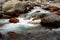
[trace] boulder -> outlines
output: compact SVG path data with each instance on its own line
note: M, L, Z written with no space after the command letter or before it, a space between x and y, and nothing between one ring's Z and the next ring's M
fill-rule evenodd
M53 14L51 15L50 15L41 19L41 23L42 25L47 27L48 26L52 28L54 27L55 28L60 27L60 16Z

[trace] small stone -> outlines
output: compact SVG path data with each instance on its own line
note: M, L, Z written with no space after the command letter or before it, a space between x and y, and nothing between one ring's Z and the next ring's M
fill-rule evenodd
M18 23L20 21L18 19L14 18L10 18L9 22L12 23Z

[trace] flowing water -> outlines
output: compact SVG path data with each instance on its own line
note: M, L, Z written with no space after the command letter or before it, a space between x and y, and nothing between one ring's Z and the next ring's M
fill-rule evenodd
M4 34L10 31L12 31L18 33L24 32L28 30L24 30L27 29L34 28L32 29L37 28L35 27L42 29L40 27L43 25L40 25L41 19L33 21L31 20L34 18L31 18L27 20L25 20L25 17L19 17L16 19L19 19L19 23L9 23L9 19L0 19L0 32L2 32ZM37 11L40 11L40 13L49 13L49 12L38 7L32 10L26 14L27 16L27 17L31 15ZM36 24L32 24L34 23L38 23ZM32 31L37 31L35 30L34 30ZM29 23L32 22L33 22L33 23Z

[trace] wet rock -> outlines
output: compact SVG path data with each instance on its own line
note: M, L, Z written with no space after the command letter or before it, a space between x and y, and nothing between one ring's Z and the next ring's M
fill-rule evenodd
M0 40L3 36L0 32Z
M20 21L18 19L14 18L10 18L9 22L12 23L18 23Z
M56 28L60 27L60 16L53 14L51 15L50 15L41 19L41 24L44 26L48 26L52 28Z

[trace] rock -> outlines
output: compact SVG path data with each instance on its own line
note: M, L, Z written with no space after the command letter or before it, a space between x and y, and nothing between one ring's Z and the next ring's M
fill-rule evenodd
M56 14L60 16L60 9Z
M53 11L58 11L60 9L58 7L54 6L49 6L48 9L49 7L50 11L55 12Z
M26 6L26 2L20 2L15 5L15 10L19 10L21 12L26 12L27 11L26 8L27 4Z
M32 19L32 21L37 20L40 18L36 17Z
M23 14L16 10L13 12L7 12L3 14L13 17L17 17L21 14Z
M11 18L11 16L5 15L4 15L0 18L3 19L7 19Z
M55 11L54 13L53 11L53 14L60 15L60 12L59 11Z
M40 3L38 2L34 2L24 1L20 2L22 1L8 1L4 3L3 7L2 7L5 15L8 15L14 17L18 17L20 14L25 13L33 9L35 7L33 6L38 6L39 5L40 7ZM8 6L7 7L7 5L8 5Z
M14 18L10 18L9 22L12 23L18 23L20 21L18 19Z
M5 19L10 18L12 17L8 15L4 15L2 11L0 14L0 19L4 19L3 18Z
M4 14L7 15L14 17L18 17L20 14L25 13L31 10L32 8L33 10L33 6L29 5L28 2L22 1L23 2L19 1L13 1L15 2L11 1L7 1L9 2L5 2L2 8L3 8ZM7 7L7 5L8 5L8 6Z
M10 1L8 1L4 3L2 9L4 10L2 11L9 12L14 11L13 6L14 5L16 5L12 3L14 2ZM8 6L7 7L7 5L8 5Z
M12 12L16 10L19 10L20 12L24 12L28 11L30 8L30 6L28 6L28 2L24 1L20 2L22 1L13 1L15 2L11 1L7 1L9 2L5 2L3 6L3 11L8 12ZM29 8L29 9L27 9L27 5ZM7 5L8 5L8 6L7 7Z
M40 13L40 10L39 12L37 11L36 13L32 13L31 16L32 17L43 18L51 14L47 13Z
M41 24L44 26L48 26L52 28L54 27L55 28L60 27L60 16L53 14L51 15L50 15L41 19Z
M20 40L20 38L18 34L14 32L8 32L7 34L9 38L6 40Z
M2 8L3 8L3 11L10 12L14 11L15 10L19 10L21 12L25 12L31 9L35 6L39 6L40 7L41 6L39 2L35 2L23 1L17 1L19 0L11 1L12 0L5 2ZM7 7L7 5L8 5L8 6Z
M28 2L28 4L32 6L36 6L41 7L41 3L39 2Z
M0 40L3 36L0 32Z

